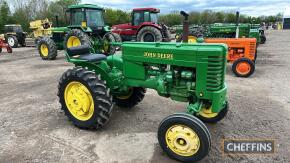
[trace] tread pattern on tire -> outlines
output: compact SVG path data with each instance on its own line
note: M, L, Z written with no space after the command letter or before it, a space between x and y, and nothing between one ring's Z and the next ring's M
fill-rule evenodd
M153 42L162 42L162 34L160 30L154 27L150 26L146 26L144 27L138 32L137 37L137 41L140 42L144 42L144 37L146 33L150 33L154 35L155 37L155 41Z
M83 45L89 45L87 46L92 47L92 42L89 36L85 33L79 29L74 29L70 30L65 36L64 41L64 49L67 49L67 43L68 39L72 36L76 36L80 41L82 46Z
M63 110L65 114L73 124L80 128L89 129L100 129L108 123L112 113L113 107L113 99L110 94L110 90L106 87L105 82L98 76L93 72L85 69L81 67L75 67L77 68L70 69L63 74L60 80L58 87L58 93L59 101L61 105L61 109ZM72 81L76 81L80 82L86 86L91 93L94 101L94 112L92 116L89 120L85 121L80 121L72 116L67 107L64 98L64 93L66 85Z
M37 45L40 56L43 60L55 60L57 56L57 47L54 41L49 37L43 37L40 39L39 40ZM48 56L43 56L41 53L41 45L44 44L48 47Z
M133 92L131 96L127 99L120 99L116 97L113 98L116 105L122 108L131 108L135 106L143 100L145 96L146 90L145 88L141 87L134 87L133 90Z

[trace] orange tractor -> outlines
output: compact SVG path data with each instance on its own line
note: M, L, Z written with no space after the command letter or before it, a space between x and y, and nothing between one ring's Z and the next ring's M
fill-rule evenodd
M256 45L257 42L256 38L239 38L237 34L237 38L207 38L199 40L197 37L202 38L202 33L198 34L198 36L193 36L189 35L189 25L188 16L189 16L186 12L182 11L181 11L181 15L184 16L183 28L182 41L186 43L206 42L207 43L223 43L227 45L228 47L228 53L227 58L228 62L233 63L232 68L232 70L236 76L241 77L248 77L252 75L254 73L255 69L255 62L257 55L257 49Z
M232 63L232 70L236 76L241 77L248 77L252 75L254 73L255 69L255 61L257 56L256 51L257 53L256 46L256 38L208 38L204 40L207 43L223 43L228 45L228 53L227 58L228 62Z

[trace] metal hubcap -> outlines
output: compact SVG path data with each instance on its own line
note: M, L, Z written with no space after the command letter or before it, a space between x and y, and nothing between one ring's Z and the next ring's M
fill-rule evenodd
M249 64L245 62L240 62L242 63L238 63L237 66L237 72L240 74L244 75L249 73L251 69L251 68Z
M200 140L197 134L190 128L184 125L174 125L167 130L165 137L168 148L174 152L175 153L182 156L191 156L195 154L199 150L200 146Z
M85 85L84 85L79 82L72 82L68 84L65 90L65 95L64 93L66 105L71 114L77 119L83 121L90 119L94 112L94 104L92 96L88 89L87 89Z
M14 46L15 42L13 38L11 37L8 38L8 43L10 46Z

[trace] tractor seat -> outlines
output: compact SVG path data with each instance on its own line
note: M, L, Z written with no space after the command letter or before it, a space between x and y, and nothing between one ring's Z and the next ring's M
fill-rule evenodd
M67 53L70 57L74 59L78 59L83 60L89 62L99 62L106 59L106 56L102 54L96 54L90 53L90 47L87 45L81 45L83 46L72 47L67 49Z

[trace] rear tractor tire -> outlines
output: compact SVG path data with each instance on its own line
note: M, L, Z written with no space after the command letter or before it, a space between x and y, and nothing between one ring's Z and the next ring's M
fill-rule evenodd
M7 42L9 46L13 48L17 48L19 43L17 37L15 36L8 36L7 38Z
M160 30L154 27L150 26L145 26L147 27L144 27L138 32L137 37L137 41L140 42L162 42L162 34Z
M112 112L113 106L112 96L110 94L109 90L105 84L105 82L98 77L94 72L87 70L81 67L76 67L65 72L62 76L59 83L58 90L59 101L61 105L61 109L63 110L65 114L73 124L80 128L91 129L98 129L103 127L109 120Z
M79 29L73 29L69 31L66 35L64 39L64 43L65 49L78 46L85 45L89 45L87 46L92 47L92 43L90 37L85 33Z
M57 56L57 47L55 43L51 38L47 37L42 37L44 38L41 38L38 42L37 46L40 56L43 60L55 60Z
M206 123L216 123L220 121L225 118L228 112L228 102L227 102L222 110L218 113L213 113L211 109L211 107L206 107L202 108L200 112L195 115L198 118L203 122Z
M121 96L116 96L114 97L114 101L116 105L122 108L131 108L135 106L143 100L145 96L146 90L145 88L139 87L132 87L134 88L130 88L127 95Z
M161 147L164 152L170 157L181 162L196 162L201 160L208 155L211 147L211 136L206 126L197 118L191 115L183 113L178 113L169 116L163 120L159 126L158 131L158 140Z
M255 69L255 63L249 59L247 58L241 58L235 61L234 62L232 66L232 70L234 74L238 77L242 77L246 78L250 76L254 73Z

